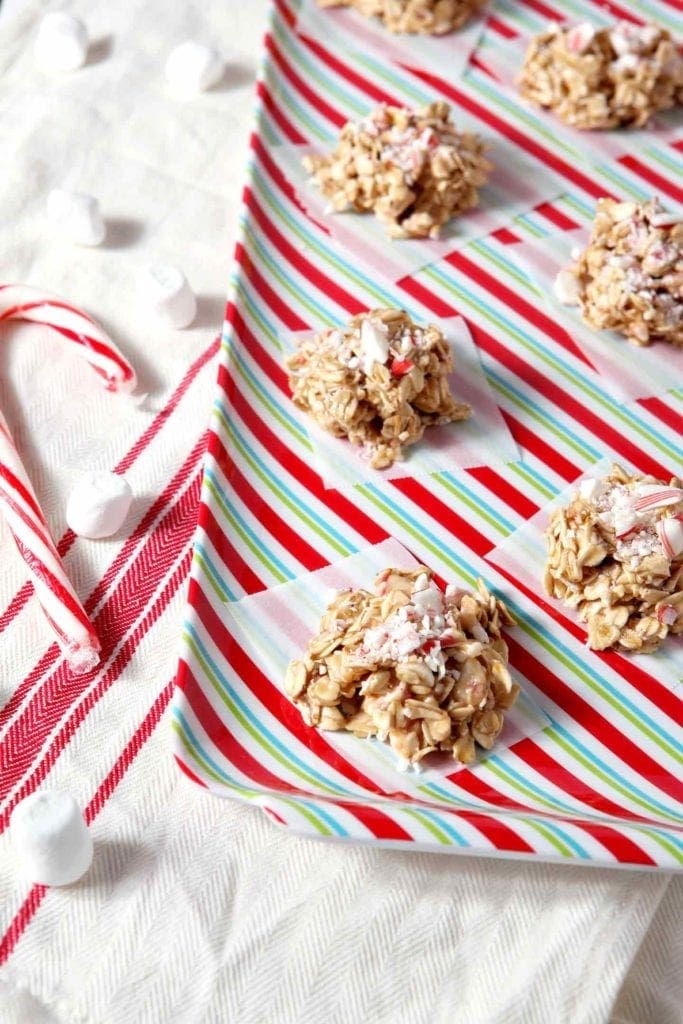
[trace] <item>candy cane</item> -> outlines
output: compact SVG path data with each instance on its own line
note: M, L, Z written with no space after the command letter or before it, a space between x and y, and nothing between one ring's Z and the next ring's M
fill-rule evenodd
M28 286L9 284L0 286L0 323L10 320L25 320L49 327L79 347L82 355L105 381L106 389L114 391L132 391L136 385L136 377L133 369L100 325L83 312L57 297Z
M632 503L634 509L638 512L644 512L652 509L669 506L683 501L683 490L678 488L666 487L659 485L640 484L634 492L636 496Z
M100 643L64 569L43 514L4 417L0 411L0 507L16 542L17 547L29 570L36 594L73 671L79 673L93 670L99 662ZM81 353L103 379L108 390L128 391L135 387L136 379L132 368L100 326L89 317L61 299L22 285L0 285L0 322L15 319L29 320L49 327L79 347Z
M683 552L683 515L660 519L656 525L656 529L665 555L670 561L676 558Z

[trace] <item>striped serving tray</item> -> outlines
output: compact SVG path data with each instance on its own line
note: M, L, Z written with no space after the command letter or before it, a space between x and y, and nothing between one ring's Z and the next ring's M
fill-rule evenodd
M553 131L496 76L496 45L539 30L550 19L614 16L676 24L676 3L589 4L580 0L495 2L465 73L455 81L439 67L419 68L345 48L332 33L320 39L297 32L298 0L275 0L268 33L232 292L228 305L174 707L174 753L180 768L196 782L217 794L253 802L297 834L423 850L674 870L683 867L681 702L656 656L634 658L588 651L583 629L525 582L495 565L495 548L602 457L665 477L680 467L683 391L675 390L624 403L549 312L516 256L515 246L584 225L598 196L646 197L655 190L672 209L683 203L683 136L677 142L674 121L652 135L624 136L607 150L598 141ZM508 602L519 624L509 635L511 664L529 702L546 716L537 730L434 785L371 782L355 760L353 742L341 749L327 736L307 728L282 691L282 678L265 670L230 624L227 604L295 580L392 537L445 579L472 586L480 576ZM282 335L335 323L377 305L400 305L421 321L462 315L469 326L496 402L523 456L518 462L390 480L374 479L340 490L327 490L312 468L311 440L292 411L283 364ZM397 281L366 269L306 214L276 156L281 144L329 146L343 123L381 101L418 105L440 97L490 139L513 144L557 177L558 189L508 225ZM673 641L666 664L682 652ZM273 642L263 628L263 650Z

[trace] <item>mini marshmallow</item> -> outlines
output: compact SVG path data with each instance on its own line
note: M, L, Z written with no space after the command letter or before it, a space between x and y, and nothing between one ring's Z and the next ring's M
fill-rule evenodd
M570 306L578 305L580 293L579 284L577 276L568 269L563 269L557 275L553 284L553 292L560 303Z
M47 205L47 218L55 234L76 244L87 246L99 246L106 236L106 227L101 214L98 200L92 196L60 189L54 189L48 194Z
M68 499L66 511L66 520L68 525L77 535L91 539L98 539L111 536L116 533L125 520L132 502L132 491L126 479L118 474L107 472L88 472L83 475L73 488Z
M10 820L10 835L23 873L31 883L55 886L69 885L81 878L91 865L93 854L93 842L82 814L75 800L68 794L55 791L41 791L28 796L16 806Z
M86 61L89 43L87 29L83 22L75 16L62 11L48 13L42 18L34 46L34 58L42 69L48 72L68 72L81 67Z
M197 309L196 298L187 279L179 268L169 265L158 265L145 268L138 276L138 287L141 297L167 325L175 329L181 329L189 326L195 318Z
M165 75L174 92L183 96L192 96L209 89L220 81L225 71L225 64L219 53L213 49L195 41L187 41L175 47L168 56L165 67Z
M382 321L367 318L361 323L360 338L362 353L363 370L366 375L370 373L375 363L385 363L389 353L388 328Z

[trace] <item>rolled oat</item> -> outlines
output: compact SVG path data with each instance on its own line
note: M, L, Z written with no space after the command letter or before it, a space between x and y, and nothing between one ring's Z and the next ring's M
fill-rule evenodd
M366 17L379 17L391 32L398 33L442 35L462 27L470 17L484 6L486 0L317 0L319 6L324 7L346 6L355 8Z
M683 101L683 62L669 33L655 25L638 26L621 20L610 27L598 28L587 22L569 25L551 24L547 30L534 38L529 46L518 83L521 94L541 107L551 109L566 123L579 129L609 129L621 126L644 127L655 113Z
M554 511L546 535L548 557L544 578L545 589L553 597L576 609L581 620L587 624L589 646L596 650L617 649L647 654L657 649L667 636L683 633L683 490L680 479L674 477L667 483L650 476L629 475L616 464L609 475L602 479L585 478L567 507Z
M394 309L379 309L354 317L345 328L325 330L301 343L295 353L286 360L294 404L307 412L328 432L363 447L373 468L384 469L403 458L403 448L421 439L427 427L466 419L470 413L469 405L456 400L450 393L448 377L454 367L450 347L442 331L434 325L420 327L413 322L405 311Z
M615 330L642 347L658 339L678 346L683 345L683 217L667 214L657 199L642 204L601 199L598 204L589 244L573 265L560 273L555 286L556 296L569 305L579 304L585 322L596 328Z
M299 708L307 724L326 730L346 730L362 737L375 736L389 743L402 760L414 764L434 751L449 751L457 762L470 763L475 758L475 744L490 750L502 730L505 712L515 703L519 689L509 676L507 647L500 631L514 622L503 603L491 595L480 580L474 593L448 586L444 594L436 584L431 571L422 566L410 571L387 568L377 575L373 592L360 589L340 591L328 605L318 632L310 641L303 657L288 664L284 689Z
M327 156L315 155L304 158L304 166L335 212L350 210L362 213L373 212L386 226L388 234L394 238L439 237L440 228L450 219L478 205L478 188L485 183L493 166L484 157L485 146L476 134L458 131L449 119L450 107L444 102L436 102L418 110L380 105L361 121L345 123L334 151Z

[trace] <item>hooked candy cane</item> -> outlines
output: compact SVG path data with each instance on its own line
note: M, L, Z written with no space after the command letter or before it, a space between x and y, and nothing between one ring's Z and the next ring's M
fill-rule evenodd
M29 570L36 595L72 670L80 674L94 669L99 662L100 643L67 575L4 416L0 413L0 506L21 555ZM24 285L0 285L0 323L10 320L28 320L51 328L78 347L83 356L103 380L108 390L128 392L136 386L136 377L133 369L101 327L87 315L59 298Z
M137 384L134 370L102 327L86 314L58 297L29 286L8 284L0 286L0 323L12 320L25 320L49 327L78 346L83 356L104 380L106 388L113 391L132 391Z

